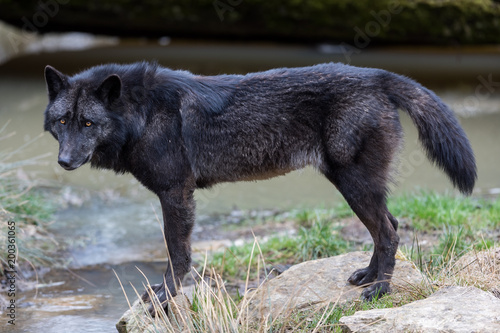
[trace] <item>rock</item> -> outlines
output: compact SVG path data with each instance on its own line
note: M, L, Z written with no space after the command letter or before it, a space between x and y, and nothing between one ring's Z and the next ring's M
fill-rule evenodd
M116 325L116 327L119 333L132 333L155 332L183 332L184 324L189 320L189 316L188 312L191 306L189 299L182 293L180 293L172 299L168 301L168 309L167 313L168 321L164 316L160 315L153 318L145 313L150 303L145 303L138 299L133 303L130 309L126 311L122 317ZM171 324L168 329L166 323L167 321Z
M492 294L473 287L459 287L455 286L444 288L424 300L417 301L398 308L378 309L357 312L351 316L341 317L340 322L343 332L368 332L372 333L381 332L444 332L448 333L461 332L500 332L500 299L495 298Z
M174 328L174 332L183 332L187 322L191 320L189 313L191 306L191 304L188 298L185 294L179 294L178 296L174 297L174 299L168 302L168 318L170 322Z
M145 319L141 320L140 318L146 318L145 314L144 316L145 311L144 306L140 299L137 299L132 305L130 309L125 312L116 325L116 327L119 333L130 333L134 332L140 333L138 332L144 331L144 329L148 324L144 323Z
M357 269L368 266L372 253L364 252L353 252L333 257L306 262L293 266L277 277L269 281L255 292L251 292L245 297L244 306L248 305L248 315L255 320L261 321L294 311L334 303L340 304L359 298L363 288L350 285L347 281L348 277ZM397 290L403 288L408 288L408 284L419 284L422 280L421 274L411 262L398 259L392 281L392 290Z

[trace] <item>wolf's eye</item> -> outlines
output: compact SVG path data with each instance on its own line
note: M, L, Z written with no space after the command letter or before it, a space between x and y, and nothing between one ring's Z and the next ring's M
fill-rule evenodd
M88 120L85 124L86 127L90 127L92 124L93 123L89 121Z
M66 122L66 120L64 119L60 119L60 123L64 125Z

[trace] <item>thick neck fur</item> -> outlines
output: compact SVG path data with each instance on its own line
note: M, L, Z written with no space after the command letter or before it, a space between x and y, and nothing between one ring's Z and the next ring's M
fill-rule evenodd
M180 127L183 121L187 121L186 116L190 112L199 112L207 115L222 112L226 105L231 102L235 83L241 80L242 76L236 75L219 75L217 80L209 76L197 76L185 71L176 71L160 67L155 62L154 64L144 62L130 65L109 65L97 67L90 73L83 72L73 77L74 80L103 80L110 75L115 74L119 75L122 82L122 94L112 107L115 113L117 128L113 145L99 146L91 161L93 167L111 169L120 173L130 171L131 166L129 164L131 157L124 153L133 151L132 147L138 143L144 135L144 131L154 125L159 113L166 115ZM167 123L164 127L169 127Z

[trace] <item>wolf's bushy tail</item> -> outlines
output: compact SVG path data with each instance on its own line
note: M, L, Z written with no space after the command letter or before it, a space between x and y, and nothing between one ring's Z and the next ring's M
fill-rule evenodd
M384 80L385 92L394 105L406 111L418 129L419 139L424 147L429 159L446 172L454 185L464 194L471 194L477 177L475 158L467 136L450 108L445 104L431 91L412 80L405 77L390 73Z

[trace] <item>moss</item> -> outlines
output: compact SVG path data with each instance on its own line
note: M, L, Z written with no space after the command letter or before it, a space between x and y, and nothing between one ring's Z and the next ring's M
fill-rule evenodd
M460 43L464 44L479 43L500 43L500 3L492 0L414 0L398 1L395 8L393 0L361 0L357 1L341 0L289 0L280 2L259 0L204 0L168 1L146 0L139 3L128 0L113 1L109 0L72 1L48 0L42 3L55 3L59 1L67 3L54 6L45 25L35 27L41 31L54 30L77 30L111 34L160 36L164 35L201 38L206 37L214 38L263 39L297 41L326 41L354 43L354 39L360 31L368 35L371 43ZM44 11L37 0L24 1L0 0L0 18L21 27L26 24L26 17L31 23L35 14Z

